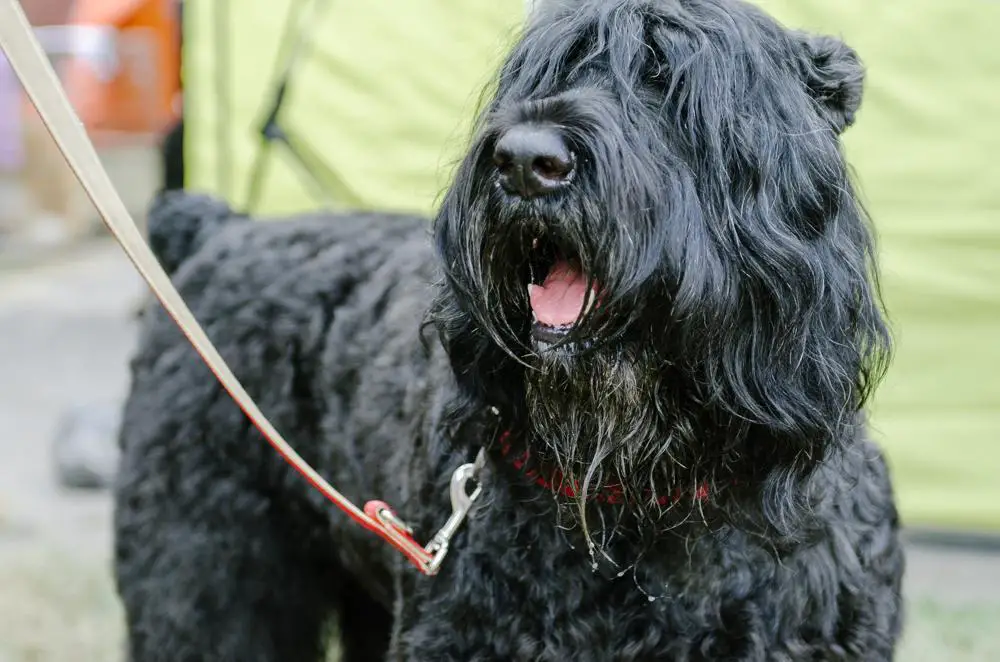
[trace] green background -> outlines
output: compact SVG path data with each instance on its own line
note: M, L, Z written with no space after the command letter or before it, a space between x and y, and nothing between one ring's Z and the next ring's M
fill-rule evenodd
M896 360L873 406L874 434L889 452L905 521L912 525L1000 530L1000 262L1000 0L761 0L760 4L791 26L840 35L860 53L868 68L866 95L857 124L845 134L848 155L880 234L883 283L898 345ZM528 10L524 0L394 0L370 2L334 2L324 16L308 21L312 50L296 67L290 99L281 122L312 147L343 178L354 206L431 212L464 145L480 94ZM282 25L290 1L242 2L231 14L224 87L219 85L220 44L212 28L215 0L187 0L186 11L189 187L228 195L238 206L245 200L249 171L258 143L256 128L271 90ZM263 211L280 213L312 208L317 204L290 163L279 156L273 163L263 192ZM223 192L219 166L229 160L235 189ZM226 117L219 118L219 90L229 87ZM220 156L220 130L230 144L228 160Z

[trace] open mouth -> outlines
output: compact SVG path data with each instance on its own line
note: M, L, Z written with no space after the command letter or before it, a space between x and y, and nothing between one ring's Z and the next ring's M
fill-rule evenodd
M557 341L568 333L581 318L592 310L597 303L599 290L598 285L584 271L578 258L569 254L544 235L533 239L530 265L531 269L531 280L527 287L530 306L533 314L532 334L535 338L548 341Z

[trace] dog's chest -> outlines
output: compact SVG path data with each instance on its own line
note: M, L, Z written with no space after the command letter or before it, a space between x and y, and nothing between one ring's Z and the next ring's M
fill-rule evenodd
M478 651L483 659L584 661L689 659L690 646L698 644L725 654L728 630L741 641L739 621L727 623L735 605L747 602L733 593L732 577L747 576L750 558L731 559L721 565L704 550L677 548L679 554L647 559L613 573L596 571L587 550L571 547L573 537L547 521L508 515L477 519L441 574L430 581L419 580L405 599L407 616L401 626L407 640L436 640L442 623L449 623L448 650Z

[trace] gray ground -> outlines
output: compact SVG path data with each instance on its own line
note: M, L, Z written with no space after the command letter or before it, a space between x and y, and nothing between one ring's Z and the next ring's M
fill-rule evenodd
M127 387L127 359L135 341L133 317L144 290L123 254L109 242L101 240L40 263L5 266L0 254L0 558L0 662L110 662L120 659L121 619L109 573L109 500L106 493L59 489L53 471L52 442L61 415L76 405L114 406ZM909 636L901 661L1000 661L1000 556L913 547L910 552L907 592L911 604Z

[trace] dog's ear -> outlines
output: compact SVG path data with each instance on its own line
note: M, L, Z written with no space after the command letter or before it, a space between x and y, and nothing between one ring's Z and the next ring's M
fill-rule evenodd
M856 52L841 40L830 36L798 33L802 49L802 72L807 87L838 132L842 132L853 123L861 103L864 77L864 68Z

